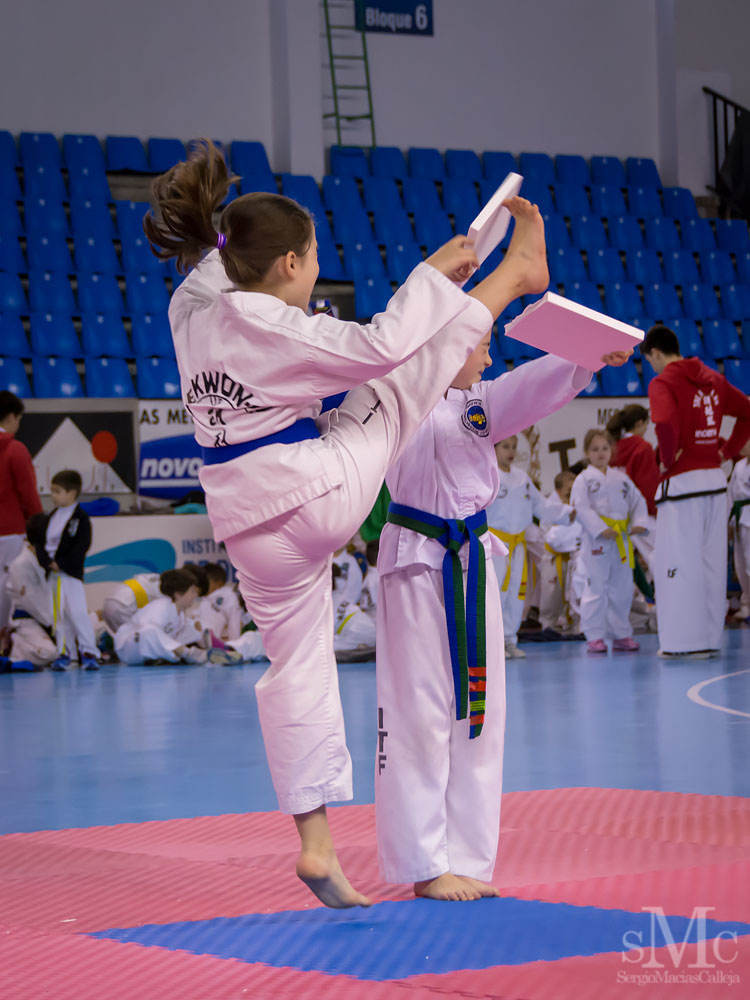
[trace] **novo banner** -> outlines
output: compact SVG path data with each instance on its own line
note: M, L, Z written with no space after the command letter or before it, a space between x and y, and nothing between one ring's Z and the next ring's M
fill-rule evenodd
M432 0L382 0L378 3L372 3L367 0L355 0L356 17L355 26L359 31L430 36L434 34L433 27L433 7Z
M203 463L200 450L194 438L192 418L180 400L140 400L139 405L138 420L140 441L138 479L139 494L166 499L178 499L193 490L201 489L198 475Z

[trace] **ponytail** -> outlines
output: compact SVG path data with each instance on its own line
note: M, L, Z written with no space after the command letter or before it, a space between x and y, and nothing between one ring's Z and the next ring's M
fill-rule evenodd
M638 404L629 404L622 409L615 412L608 423L606 429L616 442L621 439L623 432L628 433L632 432L634 427L641 421L648 421L649 417L649 410Z
M184 273L199 262L207 250L218 247L229 280L238 287L253 287L262 282L275 260L291 251L302 257L307 253L314 239L314 223L308 212L293 200L278 194L259 192L238 197L223 209L217 228L212 219L226 198L231 184L240 179L230 173L221 152L210 140L202 139L194 144L186 162L179 163L154 181L152 190L156 209L145 216L143 226L154 254L162 260L177 258L177 269Z

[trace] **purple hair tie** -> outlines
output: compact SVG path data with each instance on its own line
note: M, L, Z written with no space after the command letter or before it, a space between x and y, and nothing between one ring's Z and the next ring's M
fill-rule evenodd
M227 239L225 235L220 232L217 237L217 243L216 245L218 249L222 249L226 246Z

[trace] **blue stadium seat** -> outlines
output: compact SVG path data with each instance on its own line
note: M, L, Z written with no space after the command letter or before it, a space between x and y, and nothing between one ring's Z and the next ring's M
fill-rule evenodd
M750 286L733 283L726 285L722 285L720 289L721 301L721 313L728 319L735 321L740 321L750 318Z
M42 164L48 165L54 168L60 169L62 165L62 158L59 144L56 137L52 133L24 132L19 135L19 145L21 162L25 170L32 166Z
M411 272L423 259L422 251L416 242L412 237L413 240L395 243L386 247L387 272L390 279L398 284L402 284Z
M685 357L697 356L704 357L706 353L700 333L694 319L689 317L671 317L663 321L665 325L677 335L680 345L681 354Z
M465 149L447 149L445 153L445 161L446 177L451 178L464 178L477 181L482 179L482 165L478 155L473 151Z
M747 358L747 352L734 323L728 319L703 320L703 340L707 355L715 360L730 358Z
M637 316L632 318L629 322L634 326L641 330L645 333L654 325L652 319L646 316Z
M629 250L626 255L626 267L627 279L637 285L642 285L655 281L660 282L664 280L664 274L656 251L648 249Z
M412 241L414 237L413 229L407 213L403 207L381 210L375 213L374 222L376 238L379 244L388 244Z
M20 279L17 274L0 272L0 314L5 313L27 315L29 310L26 294Z
M324 217L325 225L321 225L319 220L316 220L316 235L318 243L318 261L320 278L335 281L345 280L345 276L339 255L327 222Z
M25 199L24 218L25 229L27 233L37 232L49 235L56 234L69 235L69 228L65 210L61 202L40 197L36 198Z
M533 348L509 336L505 336L504 332L504 325L508 323L513 317L503 314L499 321L500 332L498 338L498 345L499 351L503 358L513 361L514 365L527 360L532 356Z
M649 248L661 251L675 250L680 248L679 236L673 220L661 217L645 219L645 226L646 242Z
M345 208L338 208L333 210L333 229L337 242L341 243L360 242L368 241L373 239L373 230L367 213L363 207L355 209L353 205Z
M221 203L224 207L236 199L240 194L239 190L236 183L230 184L226 195L223 202Z
M0 232L0 272L8 272L16 274L25 273L27 270L26 262L17 236L12 234L7 234Z
M708 220L701 218L682 220L680 227L681 233L681 244L684 249L697 252L717 250L715 237Z
M60 169L46 164L38 164L24 169L24 187L26 196L34 198L44 198L61 202L67 200L67 190Z
M445 175L444 159L436 148L427 148L411 147L408 152L408 159L409 173L412 178L427 178L433 180L442 180Z
M585 249L590 252L597 249L605 248L610 245L601 219L595 216L582 215L571 219L571 231L573 244L581 249Z
M122 315L124 311L124 302L116 279L113 274L79 273L77 294L81 313L104 313L114 315Z
M240 187L241 194L246 194L262 192L263 193L278 194L278 185L273 174L260 174L246 175L241 178ZM227 195L228 200L234 200Z
M22 398L27 398L33 395L23 362L20 358L12 357L4 357L0 354L0 389L9 391Z
M700 320L719 318L720 314L719 302L711 285L700 283L694 283L683 287L683 307L687 317Z
M522 152L519 158L520 168L519 172L528 181L534 180L549 186L553 185L555 181L555 172L553 160L545 153Z
M179 398L181 393L179 374L176 362L172 359L151 357L141 359L137 367L137 376L136 380L138 397L142 399Z
M603 396L641 396L645 395L640 375L632 357L624 365L619 367L605 366L599 374Z
M747 223L743 220L737 219L725 220L716 218L715 223L717 244L719 249L735 253L743 253L750 250L750 237Z
M115 228L108 205L102 201L88 198L81 199L72 197L70 205L72 230L75 238L90 236L112 240L115 236Z
M636 286L629 282L618 282L611 285L605 286L605 310L610 316L625 322L630 322L636 317L644 315L644 309Z
M385 275L385 269L380 251L373 238L369 240L353 242L343 246L345 275L351 280L361 277L376 277Z
M89 167L95 170L105 171L105 162L104 153L99 138L90 134L65 134L62 141L64 162L69 171L75 168Z
M583 157L579 155L568 155L560 154L555 157L556 182L578 185L587 187L591 185L591 173L588 165Z
M542 215L553 214L558 214L562 217L563 213L556 210L553 197L549 187L545 184L532 178L530 181L524 181L520 194L534 204L538 205L539 210ZM495 191L487 189L493 185L488 185L486 181L483 190L483 202L487 202Z
M508 173L513 172L517 173L519 169L518 164L514 156L510 152L494 151L486 151L482 154L483 170L483 174L484 178L493 183L497 187L504 180Z
M0 355L7 357L29 358L31 353L23 324L18 314L0 314Z
M584 281L582 282L569 282L565 284L565 297L572 301L589 308L601 312L603 308L602 300L596 285L590 281Z
M406 160L403 153L399 148L391 146L375 146L370 151L370 169L373 176L403 179L408 175Z
M750 284L750 251L735 254L735 262L737 274L739 281L746 284Z
M548 263L551 279L556 284L565 284L572 281L588 281L589 277L581 254L576 248L568 247L558 247L548 249Z
M662 190L662 197L665 215L680 220L698 217L697 207L691 191L682 187L667 187Z
M120 265L111 239L104 237L90 236L76 236L74 241L75 251L75 264L77 272L113 274L121 273L122 269Z
M15 140L13 136L10 132L4 130L0 132L0 166L8 166L14 168L19 162L17 149Z
M554 188L555 205L558 213L569 218L588 215L591 211L591 205L585 188L581 185L569 183L557 182Z
M626 280L625 273L619 251L613 248L599 248L588 253L588 261L589 273L592 281L598 284L609 284Z
M121 242L121 254L123 267L127 275L141 273L154 273L164 277L165 271L163 263L155 256L145 235L134 236L130 234L123 234Z
M34 355L44 357L49 356L75 358L81 358L83 354L77 334L70 315L65 313L39 312L32 312L30 321L31 329L31 347Z
M144 236L143 221L145 215L151 208L149 202L117 200L115 204L118 230L121 238Z
M640 186L627 188L627 194L629 214L640 219L646 219L664 216L663 209L658 191L654 188Z
M724 374L730 383L746 395L750 395L750 361L746 360L726 359L724 366Z
M165 313L150 314L144 313L134 313L132 317L132 326L131 339L133 352L136 357L154 357L175 358L175 353L173 339L168 318Z
M93 200L103 203L109 203L112 199L108 182L103 166L82 165L69 168L69 175L68 179L71 203L75 200L83 201L88 200Z
M76 398L84 396L83 387L73 359L69 358L43 357L35 357L32 362L32 372L35 396L39 398Z
M624 197L621 189L613 185L596 185L591 188L591 197L593 214L603 217L626 215L627 211Z
M282 193L296 201L307 209L316 220L325 217L325 210L319 188L315 178L309 175L296 175L285 173L281 175L282 185Z
M5 166L0 162L0 199L6 203L11 202L20 201L22 198L21 188L15 168L11 166Z
M330 149L330 159L331 173L335 175L362 178L370 174L370 170L367 156L361 147L350 146L332 145Z
M725 251L705 251L700 255L701 271L704 281L713 285L731 284L737 282L737 275L729 253ZM694 280L699 281L697 275Z
M600 397L603 395L598 373L594 373L590 382L579 394L580 397Z
M149 168L146 153L141 141L138 137L107 136L105 143L107 170L113 172L149 173Z
M377 313L384 311L393 293L389 279L383 276L378 277L363 277L355 279L354 283L355 299L355 312L358 320L368 320Z
M233 141L230 148L231 170L241 177L255 175L267 175L272 173L264 145L260 142L254 141Z
M427 213L420 210L414 213L415 230L417 242L422 246L426 247L428 254L432 253L454 236L454 231L447 214L443 211Z
M612 186L620 189L626 185L625 169L622 163L618 158L601 156L592 156L590 165L592 178L594 184Z
M356 182L353 178L327 175L323 179L322 190L325 207L329 210L334 211L341 208L347 209L351 208L362 209L363 205Z
M44 235L32 232L27 238L27 253L30 271L53 271L65 274L72 274L74 270L72 258L65 238L61 235Z
M363 179L363 190L364 204L368 211L373 212L376 216L380 211L389 212L394 210L403 209L404 205L396 182L393 178L381 176L369 176Z
M48 271L29 272L29 298L32 312L53 313L70 316L75 315L79 312L67 274Z
M676 285L682 286L698 282L701 280L693 253L686 250L672 250L663 252L664 270L666 279Z
M680 316L683 310L674 285L663 283L647 283L644 288L644 302L646 313L657 321L664 321L667 317Z
M134 353L128 340L121 316L109 313L83 313L82 318L82 325L81 344L84 355L88 357L98 357L105 356L109 357L126 358L133 357Z
M637 220L631 216L623 215L615 217L611 217L606 221L611 245L620 250L628 251L641 249L645 246L643 234Z
M138 274L129 276L126 285L126 302L131 314L142 313L157 314L162 313L166 314L169 302L169 296L162 276L155 274Z
M9 235L20 236L23 231L21 220L18 209L14 202L0 199L0 234Z
M571 241L565 221L561 216L550 213L542 213L545 229L545 236L547 247L552 249L565 248L572 246Z
M149 138L148 143L148 162L150 171L159 174L166 172L177 163L183 161L188 157L185 146L181 140L173 138Z
M87 396L91 398L131 398L136 396L135 388L126 361L120 358L102 357L88 357L85 364Z
M412 213L422 210L429 212L440 212L442 208L434 181L428 178L408 178L403 181L402 190L404 204L408 212Z
M649 158L641 158L629 157L626 161L626 176L628 185L647 187L658 189L663 188L655 162Z
M461 177L448 177L443 181L442 190L442 198L445 211L450 214L463 216L469 213L472 219L479 213L481 207L475 183L472 179Z

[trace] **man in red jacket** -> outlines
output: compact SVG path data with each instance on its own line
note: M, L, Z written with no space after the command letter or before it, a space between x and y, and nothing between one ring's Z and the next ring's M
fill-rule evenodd
M26 521L31 515L43 511L37 488L35 471L27 447L13 438L19 428L24 408L23 400L7 390L1 390L0 395L0 629L8 625L10 604L5 585L7 567L21 550L24 543Z
M660 655L671 658L707 658L719 654L726 610L727 554L727 482L720 463L738 453L750 436L750 400L723 377L696 358L682 358L676 334L661 324L650 328L640 348L658 376L649 385L649 401L659 446L661 478L656 498L658 512L654 563ZM719 435L723 416L737 417L730 439L721 446Z

